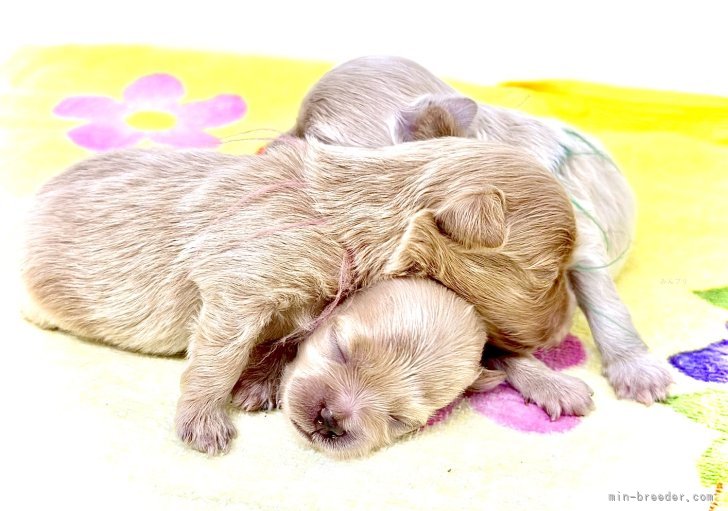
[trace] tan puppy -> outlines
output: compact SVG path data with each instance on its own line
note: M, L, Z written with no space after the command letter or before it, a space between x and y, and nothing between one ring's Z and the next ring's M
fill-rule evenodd
M224 406L257 345L304 331L339 292L342 266L351 266L350 289L370 286L388 276L415 273L445 281L470 301L485 320L494 344L509 348L543 346L558 340L569 326L573 304L564 279L576 236L573 214L567 198L557 181L522 151L482 142L451 138L373 150L330 147L302 142L273 149L261 156L238 157L214 153L133 150L99 155L77 164L42 187L28 225L27 252L23 275L33 308L27 314L38 323L129 349L153 353L189 352L189 364L183 375L176 421L178 435L195 448L210 453L226 451L235 432Z
M598 143L570 127L552 120L533 117L516 111L477 103L458 92L418 64L403 58L382 56L353 59L331 70L308 93L301 106L296 124L289 135L313 138L338 145L372 147L445 136L459 136L494 141L521 148L531 154L557 177L573 203L577 217L578 234L577 247L569 278L602 356L604 372L619 397L635 399L646 404L666 398L671 378L666 363L651 355L632 322L629 312L619 297L612 278L623 264L634 230L634 200L628 184L614 163ZM552 399L543 390L565 382L566 376L552 371L532 357L505 356L491 359L509 373L509 381L528 398L542 405L552 416L560 413Z
M358 456L380 447L424 425L434 412L450 403L468 387L486 390L504 381L505 373L482 369L479 361L486 337L486 329L473 307L447 289L429 280L411 279L396 279L379 283L356 294L336 310L300 347L295 361L286 368L282 386L282 408L297 429L313 446L337 457Z

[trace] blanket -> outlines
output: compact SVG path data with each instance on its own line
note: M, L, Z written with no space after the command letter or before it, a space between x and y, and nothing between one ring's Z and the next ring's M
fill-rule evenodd
M348 461L331 460L305 446L279 411L232 415L239 434L229 455L211 458L186 448L174 435L173 419L183 358L145 357L34 327L19 316L18 251L22 214L34 189L50 177L95 152L133 146L202 147L233 153L252 153L292 125L303 94L330 67L329 63L128 46L68 46L24 49L0 67L0 226L5 246L0 255L3 355L5 491L0 497L4 509L66 508L86 509L265 510L335 509L502 510L541 509L728 509L728 368L728 98L626 88L558 80L506 83L494 86L449 82L477 100L562 120L602 140L635 190L639 207L637 232L618 286L639 331L656 355L671 362L676 380L670 400L650 407L617 398L600 372L599 356L581 314L562 346L538 355L552 367L580 377L594 389L595 411L585 418L564 417L554 422L505 384L490 392L465 395L431 419L429 425L410 437L365 458Z

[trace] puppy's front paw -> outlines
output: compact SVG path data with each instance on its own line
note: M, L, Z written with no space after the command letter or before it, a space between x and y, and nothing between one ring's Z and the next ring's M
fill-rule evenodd
M252 412L263 410L272 410L276 408L278 403L276 398L277 386L271 381L253 381L241 380L236 386L232 393L232 405L245 411Z
M223 409L216 407L208 407L197 406L190 403L181 402L178 406L176 420L176 430L179 438L196 450L212 455L228 452L232 440L237 434L236 430L230 419Z
M673 381L667 364L648 353L643 353L611 363L604 368L605 375L620 399L631 399L649 405L656 401L664 401L668 396L668 388Z
M527 402L533 402L542 408L552 420L556 420L562 415L571 415L582 416L588 414L594 407L592 399L593 391L585 382L578 378L566 374L554 372L545 377L536 380L524 388L518 389L524 397Z

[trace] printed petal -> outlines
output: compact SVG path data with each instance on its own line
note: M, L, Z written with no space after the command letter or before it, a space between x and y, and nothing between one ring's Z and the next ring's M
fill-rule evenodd
M145 136L141 133L128 129L123 124L99 124L93 123L74 128L68 132L69 137L79 146L96 151L103 151L132 146L141 140Z
M159 73L142 77L137 80L127 87L124 92L124 97L127 102L136 109L143 108L166 108L177 103L184 95L184 88L181 82L176 78L168 74Z
M535 351L534 355L552 369L557 370L561 370L581 364L586 360L586 353L582 343L579 338L569 333L560 345L548 349Z
M155 132L147 134L150 139L158 143L168 145L179 148L210 148L217 147L220 142L217 138L202 131L191 129L186 129L182 128L161 132Z
M728 383L728 340L724 340L711 344L704 348L698 350L679 353L669 358L670 363L682 372L695 379L707 382Z
M216 127L231 123L243 117L247 108L245 101L239 96L235 95L223 94L208 100L192 102L182 105L179 110L179 117L182 122L190 126L203 128L208 127Z
M63 100L54 108L53 113L59 116L85 119L97 121L105 120L110 121L119 117L124 111L124 106L111 98L102 96L73 96Z
M546 413L538 406L534 404L526 404L521 394L507 384L502 384L491 391L472 394L469 399L471 406L477 411L501 425L525 432L545 433L564 432L574 428L580 421L580 417L570 416L563 416L553 422Z
M668 398L669 399L665 402L675 410L691 419L708 427L722 432L728 435L728 392L713 390L709 390L704 392L679 395Z
M693 291L693 293L709 302L714 305L723 308L728 309L728 287L723 287L721 288L714 288L706 290L698 291Z

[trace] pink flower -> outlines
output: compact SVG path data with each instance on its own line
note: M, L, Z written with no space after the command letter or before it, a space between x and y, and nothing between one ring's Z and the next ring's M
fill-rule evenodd
M445 420L462 400L466 400L475 411L490 418L497 423L510 428L526 432L548 433L569 431L580 422L580 418L572 416L561 416L557 421L551 421L550 417L537 405L532 403L526 403L520 393L508 384L502 384L491 391L476 393L469 393L437 412L428 422L428 426ZM576 336L569 334L560 345L549 350L540 350L534 355L554 370L562 370L583 363L586 358L586 353L580 340Z
M543 409L532 403L525 403L522 395L508 384L502 384L491 391L472 394L469 398L470 405L478 412L488 417L500 425L521 431L541 433L563 432L572 429L581 421L579 417L563 415L559 419L552 421Z
M158 143L181 148L204 147L215 147L220 143L217 138L205 132L206 128L221 126L240 119L246 111L246 104L239 95L222 94L207 100L181 103L184 93L183 84L176 78L167 74L152 74L138 79L125 89L123 101L103 96L73 96L62 101L53 109L56 115L87 120L87 124L71 129L68 134L72 141L84 148L100 151L132 146L144 139L148 139Z

